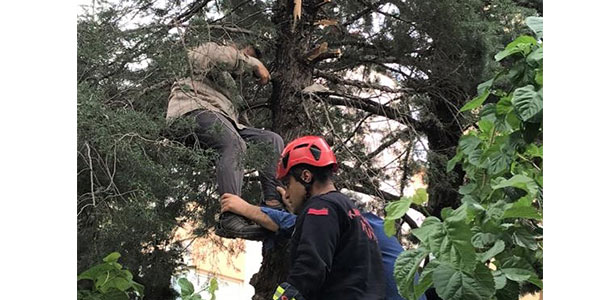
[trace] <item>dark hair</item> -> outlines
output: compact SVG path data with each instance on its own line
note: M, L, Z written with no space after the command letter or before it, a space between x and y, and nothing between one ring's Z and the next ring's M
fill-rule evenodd
M313 182L325 183L333 178L333 165L329 165L324 167L318 167L306 164L300 164L295 166L290 169L289 174L295 178L295 179L301 183L303 183L301 176L302 170L306 170L310 171L313 175Z

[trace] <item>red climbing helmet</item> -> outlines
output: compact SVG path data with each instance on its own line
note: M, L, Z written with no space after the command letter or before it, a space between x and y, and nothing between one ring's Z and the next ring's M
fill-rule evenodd
M289 143L283 150L281 159L279 161L276 174L277 179L280 180L285 177L293 166L301 164L306 164L318 167L324 167L333 164L333 171L336 171L338 166L335 155L330 147L322 137L314 136L305 136L296 139Z

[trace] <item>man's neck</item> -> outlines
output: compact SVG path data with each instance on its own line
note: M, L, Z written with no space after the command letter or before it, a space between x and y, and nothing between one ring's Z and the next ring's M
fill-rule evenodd
M335 185L330 181L327 182L322 184L317 182L314 183L311 188L311 196L315 196L325 194L329 192L334 191L336 190Z

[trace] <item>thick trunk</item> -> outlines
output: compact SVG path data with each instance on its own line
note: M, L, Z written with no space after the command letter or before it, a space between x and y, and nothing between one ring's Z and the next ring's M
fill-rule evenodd
M305 62L303 58L310 48L310 28L306 28L299 23L296 27L295 32L291 32L291 11L289 4L294 5L292 1L279 0L276 6L276 10L272 20L278 31L278 39L276 45L276 56L271 73L273 88L271 96L272 130L282 136L286 143L301 135L307 134L308 123L304 113L300 91L307 86L311 84L313 67ZM279 244L267 251L263 252L263 260L260 270L252 278L250 283L255 289L253 300L270 300L277 285L285 281L289 269L288 242Z
M457 208L460 204L460 200L458 190L462 184L465 173L459 166L449 173L446 172L447 161L453 157L456 153L456 148L459 139L462 134L461 129L457 122L455 114L443 99L438 99L431 97L434 104L432 113L437 117L439 122L430 122L424 126L424 130L427 137L429 146L428 159L427 177L429 200L429 211L435 216L441 218L441 210L445 207Z

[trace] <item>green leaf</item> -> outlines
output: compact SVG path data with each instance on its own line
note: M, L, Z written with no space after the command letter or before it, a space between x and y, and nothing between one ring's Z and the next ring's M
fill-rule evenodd
M411 199L407 197L402 197L401 199L393 202L387 205L385 209L386 213L386 218L396 220L394 219L399 219L403 217L410 207L411 201Z
M538 157L543 158L543 146L541 146L539 147L534 144L530 144L527 146L526 153L527 155L531 157Z
M477 137L472 135L465 135L460 138L459 143L459 147L462 152L468 155L469 153L473 151L481 144L481 140Z
M105 264L100 264L93 266L89 269L83 272L79 275L77 280L81 280L85 279L94 280L99 276L106 273L107 272L115 269L112 265L104 263Z
M511 111L513 108L511 100L511 97L502 97L498 102L496 105L496 112L500 115L504 115Z
M445 237L446 233L443 225L439 219L435 217L427 217L420 227L412 230L413 235L414 235L421 241L423 246L430 250L432 252L437 255L440 250L440 246L444 237Z
M115 262L121 257L120 253L116 252L112 252L103 259L104 262L108 263Z
M498 300L513 300L520 299L520 287L518 283L514 281L507 280L505 285L502 289L498 290L497 290L495 295L497 299ZM506 276L503 275L505 279L506 281Z
M189 300L202 300L202 297L198 294L193 294L195 295L191 295L188 299ZM212 297L211 300L214 300Z
M132 285L131 281L126 279L122 277L113 277L103 284L103 287L107 290L111 288L113 288L117 289L121 291L125 291L132 287Z
M525 269L517 268L503 268L502 271L506 276L509 279L518 282L523 282L528 280L533 274L534 273L530 271Z
M507 283L507 279L505 275L499 270L494 270L496 271L492 271L492 273L494 277L495 289L498 290L499 290L505 287Z
M514 54L519 53L525 56L531 51L531 47L537 44L536 39L530 36L521 36L516 39L512 42L508 44L504 50L495 55L495 60L500 61L505 58Z
M512 160L512 158L501 151L497 151L492 154L489 158L489 163L487 166L488 174L494 175L501 174L509 169L510 164Z
M463 156L462 152L458 152L451 160L448 161L446 171L448 173L452 171L455 167L457 162L461 161L463 157Z
M441 241L439 255L436 256L442 261L447 262L459 268L468 272L472 272L477 262L476 259L476 253L474 248L471 243L472 233L468 224L462 221L457 222L445 221L444 225L447 233Z
M458 192L462 195L467 195L471 193L477 188L477 184L475 182L471 182L467 184L460 187Z
M134 281L132 281L132 287L137 294L142 298L144 297L144 286Z
M543 48L540 47L536 49L529 54L526 59L527 63L535 67L537 63L539 63L543 58Z
M497 240L494 245L494 246L484 253L482 255L480 260L481 262L485 262L496 256L498 254L505 250L505 245L504 241L500 240Z
M415 285L414 290L415 299L424 294L427 289L433 284L433 272L439 264L439 260L431 260L425 267L419 277L419 282Z
M542 111L543 107L543 102L540 94L536 92L533 85L526 85L528 86L517 88L514 92L512 102L520 119L524 121L528 121Z
M215 300L216 298L215 293L218 289L218 283L215 277L211 278L209 286L208 291L211 296L211 300Z
M524 248L530 249L531 250L535 250L538 248L538 244L531 232L527 230L524 228L518 228L514 233L513 231L512 237L515 243L516 244Z
M481 232L474 234L471 240L472 245L477 248L485 248L489 245L493 244L496 239L496 235L491 233L486 233Z
M396 260L394 267L394 277L396 280L400 294L405 298L412 299L414 294L414 278L421 262L429 253L426 248L420 247L421 248L408 250L401 253Z
M536 69L535 82L539 85L543 85L543 70L541 69L537 70Z
M477 87L478 96L483 94L491 88L494 82L495 78L493 78L489 80L479 84Z
M465 299L476 300L487 300L495 293L495 286L494 279L489 269L482 264L477 264L474 275L470 275L447 264L440 264L433 272L433 280L436 291L439 296L446 300L461 300Z
M181 296L184 297L192 295L194 292L194 287L192 283L184 277L181 278L177 280L178 284L181 290Z
M396 219L390 219L386 218L385 217L383 226L384 228L384 232L388 237L395 236L396 234Z
M416 190L415 194L412 198L412 202L418 205L422 205L424 203L428 201L428 194L425 188L420 188Z
M495 190L500 188L511 187L515 187L526 191L533 197L537 195L538 189L537 185L533 179L524 175L518 174L512 177L508 180L501 177L498 184L491 186Z
M535 34L537 38L543 38L543 17L536 17L530 16L525 19L525 21L527 25Z
M465 104L460 110L460 112L468 111L477 108L483 104L488 97L491 91L487 90L483 93L483 94L476 97Z
M511 207L507 209L502 217L503 219L510 218L520 218L529 219L542 220L542 216L541 215L536 208L535 208L531 206L527 207Z

